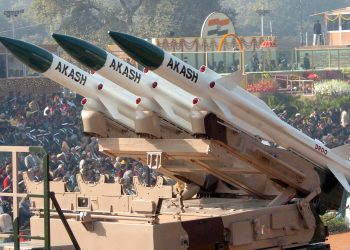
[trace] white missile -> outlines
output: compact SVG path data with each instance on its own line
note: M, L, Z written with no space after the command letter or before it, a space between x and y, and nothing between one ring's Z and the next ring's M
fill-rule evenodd
M198 70L152 44L142 39L127 34L116 32L109 32L112 39L132 58L162 77L191 93L211 101L225 114L224 120L229 121L232 125L241 129L252 135L257 132L260 137L273 141L283 147L291 150L322 168L328 168L340 182L349 193L350 191L350 186L348 182L350 179L350 164L348 158L349 153L346 157L338 152L344 151L344 148L330 149L318 141L314 140L288 124L279 119L271 109L261 100L240 87L237 82L232 82L232 79L237 79L232 75L218 79L214 73L207 74ZM231 85L231 91L224 87L224 85ZM242 124L255 128L251 131L249 127L242 126Z
M151 110L157 113L165 119L190 132L193 132L191 125L190 114L192 107L192 101L194 97L185 91L157 76L150 76L131 65L108 52L92 44L77 38L69 36L57 34L53 34L54 39L73 57L95 72L95 73L115 83L139 97L139 104L147 105Z
M104 113L121 124L135 131L135 120L137 105L135 102L136 97L132 94L124 90L108 80L101 78L97 79L88 73L59 57L39 47L22 41L4 37L0 37L0 40L4 45L8 49L20 60L35 70L41 73L50 79L71 90L85 97L84 103L91 109L95 109Z
M100 75L118 84L122 87L135 94L142 97L140 103L147 103L151 109L167 119L190 132L195 132L191 126L191 116L195 115L196 111L203 110L218 114L222 118L229 117L229 114L225 114L209 99L197 98L195 94L190 94L182 89L158 76L150 71L142 72L136 68L102 49L92 44L77 38L69 36L57 34L52 34L55 39L66 51L76 59ZM235 118L243 127L248 128L255 133L255 129L237 118ZM219 77L214 71L214 76ZM193 105L197 107L194 110Z

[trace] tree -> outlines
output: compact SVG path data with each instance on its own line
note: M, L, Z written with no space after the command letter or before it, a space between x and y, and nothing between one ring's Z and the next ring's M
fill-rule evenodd
M220 11L220 6L217 1L207 0L180 0L176 1L166 0L159 1L145 0L139 11L135 15L134 29L133 30L135 34L148 38L155 37L169 36L170 33L175 35L176 37L189 36L199 36L202 24L208 14L214 11Z
M144 0L129 1L131 0L125 1L127 0L120 0L122 6L127 15L127 24L131 26L133 22L132 19L134 15L137 10L141 5L143 1Z
M310 17L311 14L342 7L350 4L350 0L297 0L293 1L287 0L222 0L218 1L208 0L181 0L175 1L165 0L62 0L32 0L32 13L33 21L44 25L48 33L57 32L64 33L92 41L104 45L111 42L106 31L113 30L131 33L145 38L169 36L171 34L178 37L185 36L199 36L201 26L206 16L214 11L224 12L233 20L238 36L260 35L260 19L255 10L262 7L272 11L265 16L265 30L269 32L269 24L271 20L274 35L291 39L298 39L299 33L312 32L312 25L316 17ZM5 4L5 0L0 0L0 5Z
M106 44L109 39L107 32L109 30L115 30L117 28L121 31L127 32L132 22L132 17L144 0L133 0L117 2L112 0L78 0L74 1L68 0L62 0L58 1L52 0L32 0L31 10L36 21L45 24L48 33L58 32L93 41L99 44Z
M280 37L285 37L294 38L300 34L302 26L303 32L312 31L312 25L316 17L309 17L313 14L325 11L344 7L350 4L350 0L336 0L332 1L324 0L297 0L293 1L287 0L270 0L268 1L244 0L244 5L242 0L223 0L221 4L224 8L230 9L233 5L237 15L236 28L238 35L243 36L256 35L260 35L260 20L258 14L256 14L256 10L262 7L271 10L271 12L265 16L265 28L266 30L271 20L274 34ZM301 9L299 6L301 3Z

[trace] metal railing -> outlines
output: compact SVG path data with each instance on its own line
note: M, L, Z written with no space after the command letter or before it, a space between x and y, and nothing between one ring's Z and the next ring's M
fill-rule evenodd
M49 186L49 174L48 159L48 155L45 150L41 147L14 146L0 146L0 153L7 152L12 154L12 189L13 189L12 193L8 193L0 192L0 196L5 197L13 197L13 233L9 233L1 234L0 235L7 236L12 235L14 243L14 250L20 250L20 239L29 239L44 240L44 249L49 250L51 245L50 240L50 210L49 203L50 205ZM33 194L19 193L18 186L18 153L35 153L39 154L43 156L43 176L44 194ZM18 198L24 198L29 197L44 198L44 237L40 236L20 235L19 224L19 207Z
M50 229L50 213L52 212L50 209L50 199L68 234L75 249L79 250L81 249L66 219L64 214L59 205L54 192L50 192L50 178L48 154L46 152L43 147L9 146L0 146L0 153L8 152L12 153L12 184L13 192L11 193L0 192L0 197L13 197L13 232L0 233L0 236L13 236L15 250L20 250L20 239L32 240L30 239L44 240L44 250L51 250ZM36 194L18 193L18 153L35 153L43 157L43 194ZM44 222L44 236L21 235L19 228L19 209L18 198L28 198L44 198L44 204L43 212Z

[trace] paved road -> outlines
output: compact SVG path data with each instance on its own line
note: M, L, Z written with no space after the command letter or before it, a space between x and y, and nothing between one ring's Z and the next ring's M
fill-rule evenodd
M332 250L350 250L350 232L346 232L348 233L344 233L331 235L328 237L328 243L330 243L331 247Z

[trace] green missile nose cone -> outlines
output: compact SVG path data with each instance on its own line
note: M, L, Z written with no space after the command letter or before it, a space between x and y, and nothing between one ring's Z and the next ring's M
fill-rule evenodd
M107 57L107 52L104 50L88 42L74 37L58 34L52 34L52 36L61 47L69 54L78 61L85 65L87 67L95 71L97 71L103 67L106 61Z
M124 33L109 31L110 36L119 46L122 49L132 58L146 67L152 70L157 69L162 63L164 59L164 51L158 47L144 40Z
M0 37L0 41L14 56L34 70L40 73L46 72L51 66L53 60L53 56L50 52L35 45L15 39L4 37Z

